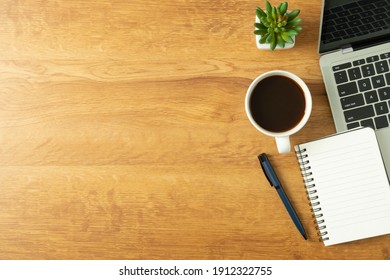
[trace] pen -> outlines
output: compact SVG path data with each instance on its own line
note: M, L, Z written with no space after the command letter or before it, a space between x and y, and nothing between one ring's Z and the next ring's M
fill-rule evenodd
M282 186L275 172L272 167L270 162L266 154L264 153L263 153L258 156L259 161L264 173L271 185L275 188L278 193L288 212L295 225L305 240L307 240L307 236L302 224L293 207L282 187Z

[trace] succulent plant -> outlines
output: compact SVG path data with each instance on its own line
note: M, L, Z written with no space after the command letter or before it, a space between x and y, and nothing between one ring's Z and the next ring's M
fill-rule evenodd
M299 25L302 19L297 17L300 12L299 8L292 11L288 11L288 2L281 3L276 7L271 6L271 4L266 0L266 8L264 12L259 6L256 10L256 15L259 21L254 24L256 28L253 34L260 35L259 43L262 44L269 43L271 51L275 49L277 45L282 48L284 48L286 43L295 43L292 37L297 35L303 29Z

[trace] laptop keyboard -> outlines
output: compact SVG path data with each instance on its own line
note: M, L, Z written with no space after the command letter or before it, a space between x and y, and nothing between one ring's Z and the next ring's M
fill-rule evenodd
M344 39L346 39L379 31L390 28L390 0L363 0L332 8L328 10L324 13L324 29L322 33L321 39L324 43L328 43Z
M388 127L390 122L390 52L388 52L345 63L338 65L332 67L346 123L348 130L360 126L370 127L377 129Z

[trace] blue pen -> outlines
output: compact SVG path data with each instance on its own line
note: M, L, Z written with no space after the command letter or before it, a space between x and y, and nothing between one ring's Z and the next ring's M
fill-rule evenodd
M287 210L295 225L305 240L307 240L307 236L302 224L293 207L282 187L282 186L275 172L272 167L270 162L266 154L264 153L263 153L258 156L259 161L264 173L271 185L275 188L279 195Z

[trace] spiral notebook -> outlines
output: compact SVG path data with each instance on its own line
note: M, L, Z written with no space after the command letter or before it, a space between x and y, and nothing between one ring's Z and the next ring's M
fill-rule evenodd
M296 155L300 165L312 211L317 224L317 229L321 239L326 246L367 238L390 233L390 187L389 182L374 130L370 128L360 128L301 144L295 146Z

